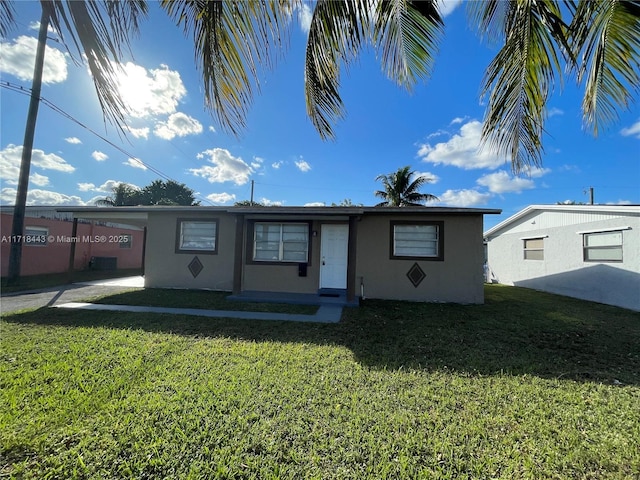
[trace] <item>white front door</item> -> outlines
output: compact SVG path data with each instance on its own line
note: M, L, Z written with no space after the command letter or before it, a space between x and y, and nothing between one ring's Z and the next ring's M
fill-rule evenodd
M321 247L320 288L343 289L347 289L347 268L348 248L349 226L346 224L323 224L321 227Z

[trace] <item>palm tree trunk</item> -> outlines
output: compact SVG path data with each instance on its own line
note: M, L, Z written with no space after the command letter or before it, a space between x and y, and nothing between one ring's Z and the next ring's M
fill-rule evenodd
M30 102L25 130L16 200L13 214L12 233L12 240L9 260L8 285L14 285L18 283L20 276L26 204L32 153L42 83L43 69L49 14L43 6L40 24Z

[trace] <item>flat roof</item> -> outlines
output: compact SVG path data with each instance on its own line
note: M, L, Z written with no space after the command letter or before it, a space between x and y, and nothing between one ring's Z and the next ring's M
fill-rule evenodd
M130 214L160 212L223 212L237 214L264 214L307 215L351 215L374 214L410 214L414 213L447 214L501 214L501 209L490 209L422 206L416 207L341 207L295 206L291 207L279 206L176 206L132 206L110 207L80 206L75 207L69 206L55 208L60 212L70 212L77 214L99 213L101 214L126 213Z

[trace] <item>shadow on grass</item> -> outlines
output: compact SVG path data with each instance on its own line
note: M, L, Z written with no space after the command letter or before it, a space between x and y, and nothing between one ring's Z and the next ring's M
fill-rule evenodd
M640 384L640 313L521 288L491 285L486 287L486 305L471 306L366 300L360 308L346 309L340 324L317 324L206 318L176 315L74 311L47 308L4 317L7 322L26 324L136 329L190 336L197 338L222 337L253 341L297 342L344 346L352 351L356 360L369 367L391 369L407 368L434 371L452 370L469 375L513 374L613 384Z

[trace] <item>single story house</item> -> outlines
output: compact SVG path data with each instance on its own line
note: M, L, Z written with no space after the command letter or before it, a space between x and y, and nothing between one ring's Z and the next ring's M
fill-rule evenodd
M58 210L71 212L77 218L127 222L145 226L147 230L144 266L145 287L207 289L234 292L276 292L343 295L352 303L361 297L433 302L483 303L483 214L499 214L501 210L438 207L204 207L157 206L153 207L67 207Z
M85 220L77 225L76 242L72 239L73 225L73 214L69 212L59 212L53 206L27 206L25 213L25 225L21 267L21 276L68 272L69 266L70 254L73 249L73 266L76 271L91 268L100 268L137 269L141 268L144 239L144 228L114 222L94 221ZM0 254L1 277L6 277L8 273L13 217L13 206L0 206Z
M487 249L487 272L498 283L521 286L640 311L640 205L531 205L483 233Z

